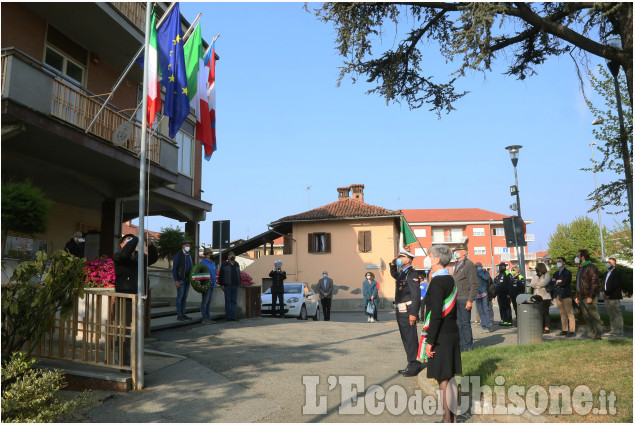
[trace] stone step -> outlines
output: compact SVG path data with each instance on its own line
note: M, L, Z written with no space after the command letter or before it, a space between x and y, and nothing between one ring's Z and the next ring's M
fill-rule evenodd
M151 304L151 309L163 307L166 307L170 305L170 303L166 301L152 301Z
M151 321L151 332L166 329L201 323L202 319L200 311L192 312L187 311L188 316L192 317L192 320L184 321L178 321L176 314L168 316L164 316L155 318L153 317ZM212 321L225 320L225 313L216 312L211 312Z
M152 319L174 315L176 319L176 307L168 305L166 306L154 307L153 305L151 308L151 312L150 317ZM188 305L185 310L186 314L198 312L200 316L200 307L192 305Z

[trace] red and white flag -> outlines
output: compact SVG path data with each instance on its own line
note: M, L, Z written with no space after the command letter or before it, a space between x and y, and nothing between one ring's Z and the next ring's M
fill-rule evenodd
M148 78L147 121L148 125L152 130L152 125L155 120L156 113L161 110L161 95L159 83L158 67L157 35L155 23L155 14L153 13L152 17L150 39L148 55Z
M211 150L208 157L207 145L206 147L205 159L209 160L213 152L217 150L216 135L216 118L215 114L216 110L216 101L215 78L215 42L212 45L211 51L205 59L206 68L209 68L209 72L207 84L207 100L209 111L209 116L211 131Z

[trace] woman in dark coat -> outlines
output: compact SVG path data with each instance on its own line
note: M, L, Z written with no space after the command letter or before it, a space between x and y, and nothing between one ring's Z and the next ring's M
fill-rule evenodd
M368 322L374 322L378 305L378 300L377 298L378 294L377 283L374 279L376 278L372 272L365 272L365 279L363 283L364 309L364 313L366 314ZM374 313L368 313L367 308L368 304L372 302L374 306Z
M426 354L428 359L427 377L436 379L443 396L443 407L444 411L443 422L456 422L456 412L458 391L454 375L462 373L459 333L457 323L456 300L457 290L453 278L445 267L451 262L452 252L446 245L439 245L430 247L428 256L425 260L424 267L430 268L431 278L425 300L427 315L423 328L427 327Z

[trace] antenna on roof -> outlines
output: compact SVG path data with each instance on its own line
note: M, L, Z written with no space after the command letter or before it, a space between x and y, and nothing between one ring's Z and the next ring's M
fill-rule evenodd
M312 186L313 185L309 185L307 188L307 209L310 209L309 196L310 190Z

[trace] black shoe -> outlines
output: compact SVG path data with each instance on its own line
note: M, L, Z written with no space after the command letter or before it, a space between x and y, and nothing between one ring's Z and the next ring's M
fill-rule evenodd
M397 371L398 374L402 374L408 370L408 367L405 368Z
M543 329L543 334L549 334L550 332L550 330L549 329L545 329L544 331Z
M575 332L567 332L566 337L574 337L576 336Z
M192 318L186 315L181 316L186 320L193 320Z
M564 331L562 331L557 335L560 336L566 336L568 332Z
M232 320L230 318L226 318L225 320L226 322L230 322Z
M230 321L237 321L235 322L240 321L236 318L232 318L234 319L230 319Z
M421 368L419 367L415 367L417 368L406 369L402 374L402 376L407 377L412 377L416 376L421 372Z

